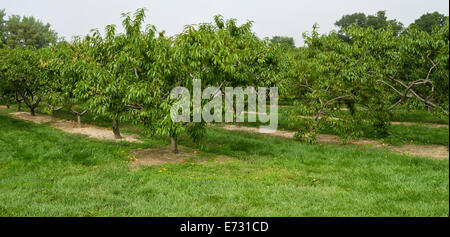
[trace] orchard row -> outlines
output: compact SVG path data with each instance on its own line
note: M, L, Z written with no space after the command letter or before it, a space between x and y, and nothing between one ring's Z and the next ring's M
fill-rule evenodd
M182 33L169 38L152 25L144 26L145 10L139 9L134 15L123 14L124 33L117 33L114 25L107 26L104 36L98 30L69 42L63 41L43 49L23 48L0 48L0 99L3 104L25 103L33 116L39 104L45 104L49 111L65 108L75 115L81 127L81 116L87 113L108 118L113 121L113 131L116 138L120 138L119 122L129 121L144 125L149 132L171 138L175 153L177 150L177 137L186 130L193 139L201 139L205 123L174 123L170 116L171 106L177 101L169 98L171 90L178 86L192 88L194 79L201 79L203 88L214 86L221 88L230 87L279 87L280 99L294 101L295 107L291 112L293 121L304 125L297 133L298 139L314 142L316 134L326 126L331 127L344 139L361 136L357 123L370 122L379 133L388 133L390 111L400 106L428 109L437 113L448 114L449 59L449 42L448 21L445 27L435 29L431 34L412 27L397 36L391 28L376 29L351 26L338 33L334 32L324 35L317 34L316 26L310 34L304 34L305 46L295 49L285 48L258 38L252 31L252 21L239 26L234 19L225 20L220 16L215 17L214 22L187 26ZM350 113L342 113L342 107L350 108Z

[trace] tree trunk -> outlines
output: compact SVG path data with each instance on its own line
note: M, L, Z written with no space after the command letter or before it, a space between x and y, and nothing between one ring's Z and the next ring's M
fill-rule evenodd
M81 115L79 114L77 114L77 119L78 127L81 128L82 128L81 117Z
M120 133L118 120L116 119L114 119L113 122L113 131L115 138L116 139L120 139L122 138Z
M18 102L17 105L17 112L20 112L21 110L21 102Z
M176 154L179 152L178 149L177 145L177 141L175 137L171 137L171 141L172 151L175 155Z
M29 106L31 116L35 116L35 110L38 106L41 100L41 98L37 98L37 99L34 104L33 102L32 104L33 96L31 98L32 100L30 101L27 97L23 96L22 97L23 100L27 106L28 108Z
M8 110L10 107L10 105L8 104L6 106Z
M240 112L238 115L238 111L233 107L233 113L235 113L236 121L236 125L239 129L241 126L241 125L239 121L238 120L239 115L240 117Z

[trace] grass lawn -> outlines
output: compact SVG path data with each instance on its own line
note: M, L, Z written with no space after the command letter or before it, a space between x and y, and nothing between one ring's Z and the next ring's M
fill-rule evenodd
M449 161L403 156L387 150L379 149L364 150L353 146L325 145L308 145L280 138L209 128L202 144L195 144L187 138L181 138L180 144L200 150L201 156L211 158L209 162L202 164L188 162L154 167L132 168L127 157L131 150L168 145L168 140L157 138L147 138L143 144L107 142L87 138L81 135L68 134L54 129L47 125L37 125L13 119L0 113L0 216L449 216ZM217 163L216 158L225 155L235 159ZM159 172L164 167L167 171Z
M428 123L447 124L449 124L449 117L447 116L441 116L433 115L424 111L413 110L399 109L398 109L393 111L393 118L392 116L393 121L406 122Z

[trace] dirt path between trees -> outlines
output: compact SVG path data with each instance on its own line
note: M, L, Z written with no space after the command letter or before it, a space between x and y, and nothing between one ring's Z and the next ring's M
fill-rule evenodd
M12 117L39 124L44 123L50 123L52 127L56 128L69 133L78 134L83 134L89 137L102 140L121 141L135 142L142 143L136 135L128 135L122 134L123 139L119 140L116 140L111 129L84 124L82 128L78 128L76 122L58 119L48 115L36 114L36 116L32 116L27 112L15 112L9 113ZM404 154L412 156L417 156L426 157L434 159L449 159L449 152L447 147L442 145L417 145L411 144L398 147L387 145L371 139L361 139L352 143L355 145L377 147L384 147L392 150L400 154ZM223 127L224 129L232 131L243 131L255 133L266 134L273 136L282 137L290 139L293 139L295 132L292 132L279 130L274 133L268 133L265 131L260 131L259 128L253 127L238 126L233 125ZM319 143L327 143L340 144L340 140L339 137L333 135L319 134L317 138Z
M76 122L59 119L52 117L48 115L36 114L36 116L32 116L27 112L12 112L14 113L9 113L12 117L28 121L39 124L44 123L50 123L52 127L56 128L69 133L76 134L81 134L86 135L92 138L103 140L122 141L134 142L143 143L134 135L128 135L122 134L123 139L118 140L114 138L114 133L113 135L112 129L104 128L91 125L83 124L83 128L79 128Z
M436 124L424 123L406 122L402 122L395 121L391 122L392 125L396 125L415 126L422 126L430 128L449 128L449 125L447 124ZM246 111L242 112L245 114L254 114L258 115L261 113L256 112ZM314 119L314 117L312 116L298 116L298 118L309 119ZM339 118L331 117L328 118L331 120L339 120Z
M434 159L449 159L449 152L447 146L439 145L417 145L411 144L398 147L393 146L381 143L375 140L367 139L362 139L355 141L351 144L362 146L380 147L384 147L394 151L400 154L404 154L412 156L417 156L426 157ZM292 139L294 138L295 132L291 132L279 130L273 133L268 133L265 131L255 127L250 127L230 125L222 128L232 131L243 131L262 134L266 134L272 136L282 137ZM334 135L320 134L317 137L317 141L320 143L326 143L341 144L339 137Z
M391 122L392 125L397 125L414 126L423 126L431 128L449 128L449 125L447 124L432 124L422 123L406 122Z

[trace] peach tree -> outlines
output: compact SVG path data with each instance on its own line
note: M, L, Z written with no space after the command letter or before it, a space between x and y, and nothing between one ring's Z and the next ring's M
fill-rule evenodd
M141 109L141 107L132 103L131 98L133 95L141 98L147 95L143 92L151 89L147 87L136 90L136 85L143 85L139 82L152 75L147 74L148 72L147 67L151 67L151 61L146 58L153 54L152 50L149 46L154 35L153 29L149 29L145 32L142 31L142 25L145 15L143 9L139 9L134 15L134 19L128 14L124 14L123 26L124 26L126 33L116 34L116 27L112 25L107 26L104 38L97 29L93 33L85 38L84 42L86 50L83 60L86 73L85 79L80 81L76 93L81 99L86 100L89 110L98 116L105 117L113 121L113 131L116 139L120 139L119 122L132 120L135 108Z
M165 84L163 91L165 95L160 97L162 101L160 108L160 117L155 124L157 133L171 137L173 151L177 153L177 137L184 132L188 132L189 136L197 140L202 137L206 121L201 118L195 123L196 112L202 114L198 110L217 96L222 96L225 87L250 86L272 86L277 83L279 75L279 64L276 46L271 46L268 40L263 41L257 38L251 30L252 21L238 26L235 19L223 20L221 16L216 16L213 23L206 23L186 26L183 32L172 39L160 38L164 42L166 55L163 65L165 71L163 75ZM193 88L195 79L201 79L201 88L213 87L217 88L209 97L195 101L191 92L190 97L190 108L189 121L181 122L175 122L171 121L170 109L177 98L169 98L170 91L176 87Z
M395 70L390 77L381 80L396 98L395 102L390 108L394 108L400 105L404 105L410 108L432 110L436 113L448 116L449 98L449 26L448 22L442 27L435 27L431 33L419 29L413 25L404 31L398 40L398 48L396 58L391 62Z
M444 113L448 113L448 90L444 89L448 83L448 28L436 29L436 33L431 35L413 28L409 29L400 36L396 36L390 27L377 29L351 26L342 30L352 39L350 43L340 40L335 31L327 35L319 35L315 28L310 35L305 35L306 47L301 50L299 55L294 61L294 67L289 71L291 80L288 85L292 90L293 96L297 99L296 110L292 111L293 118L303 125L297 134L297 138L311 142L315 142L317 134L325 129L332 129L344 141L364 135L360 128L361 123L371 123L376 133L383 136L389 132L390 120L390 112L399 105L414 104L422 104L439 110ZM351 108L351 113L342 112L345 104L357 105L358 109Z
M41 57L43 50L37 50L31 47L27 47L25 48L15 48L4 51L0 65L2 75L4 91L7 91L10 96L14 96L16 101L20 102L23 101L29 109L32 116L35 116L35 111L42 99L46 84L46 77L40 62Z
M42 63L43 66L46 70L49 78L45 94L45 100L51 112L61 109L64 107L77 118L78 127L82 127L81 117L88 112L87 105L87 101L86 97L80 95L79 91L81 90L80 86L87 77L86 62L85 50L86 46L83 42L77 39L72 43L70 43L63 41L47 49L47 53L45 58Z

